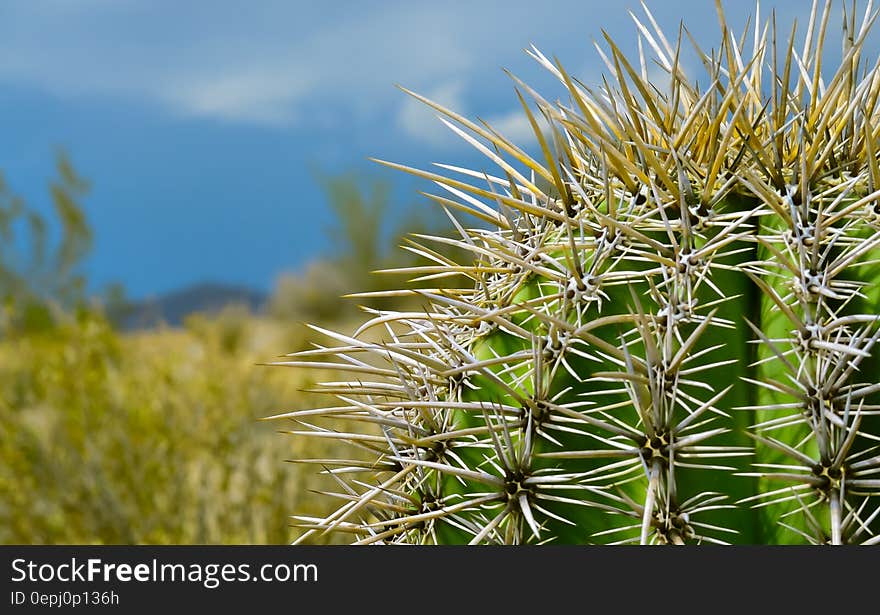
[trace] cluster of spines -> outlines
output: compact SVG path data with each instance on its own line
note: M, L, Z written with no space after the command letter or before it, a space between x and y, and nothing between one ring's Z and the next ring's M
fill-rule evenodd
M843 62L826 84L820 71L831 4L813 5L802 52L790 41L777 50L774 18L736 38L721 15L722 41L716 53L693 46L710 80L703 90L686 78L680 64L683 33L671 46L646 7L647 25L638 20L640 61L634 67L608 37L609 53L599 50L613 80L597 91L582 85L535 49L530 53L565 85L571 103L551 104L523 83L544 122L519 95L544 159L541 163L485 124L475 123L425 99L451 128L501 169L501 177L442 164L448 176L385 163L432 181L448 195L427 195L448 213L457 237L417 236L408 248L433 262L407 271L420 279L463 279L461 286L393 292L422 297L424 312L378 312L351 336L321 330L337 344L304 352L277 364L350 371L353 379L318 386L339 401L332 407L284 413L305 427L294 434L346 441L364 454L347 459L300 460L318 463L337 481L340 506L326 518L297 518L306 539L315 532L346 531L359 543L615 541L649 543L720 542L739 528L700 521L700 516L736 505L722 493L696 487L738 475L790 484L742 498L739 505L797 505L779 513L780 523L813 542L873 542L880 464L864 421L878 409L869 399L880 389L859 366L875 357L878 298L864 289L878 277L864 279L878 247L878 66L863 66L863 44L876 15L868 5L861 22L844 10ZM758 453L729 438L738 412L758 413L750 432ZM763 349L753 357L736 344L745 315ZM349 419L369 428L345 433L311 423L312 417ZM645 43L666 75L667 88L649 81ZM752 402L736 410L727 400L736 387ZM746 377L728 382L717 375L733 364ZM464 228L455 213L471 214L485 226ZM436 246L454 247L468 256L457 263ZM736 472L743 457L756 462L755 472Z

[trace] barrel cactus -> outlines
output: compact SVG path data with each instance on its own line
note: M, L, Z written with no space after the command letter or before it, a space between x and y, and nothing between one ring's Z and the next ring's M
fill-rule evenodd
M331 438L351 444L351 458L301 459L333 477L338 508L325 517L295 515L304 540L326 532L344 532L355 544L606 543L792 543L880 543L880 488L878 351L880 290L880 69L864 48L877 12L844 7L840 63L822 62L833 9L815 2L802 34L758 14L742 34L731 30L719 5L721 38L713 51L704 51L682 28L676 40L663 34L647 7L636 21L639 57L629 60L609 37L597 49L608 73L600 87L584 85L534 47L528 52L561 82L568 100L552 103L515 77L517 96L534 131L534 156L482 122L474 122L412 92L493 165L491 171L443 165L435 172L381 163L431 181L444 192L428 195L452 220L453 236L416 235L408 246L427 263L408 270L422 285L383 294L421 299L420 311L374 310L351 336L318 329L335 342L282 358L277 365L347 371L351 378L317 385L332 401L324 408L297 409L277 416L295 421L295 436ZM701 79L688 78L679 60L686 46L702 63ZM663 69L663 79L650 79L652 63ZM448 257L449 246L465 258Z

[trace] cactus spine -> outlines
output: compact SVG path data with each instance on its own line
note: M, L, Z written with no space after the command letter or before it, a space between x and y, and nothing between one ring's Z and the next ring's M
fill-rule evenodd
M337 481L339 507L326 518L296 516L306 539L315 532L346 531L355 543L652 543L749 542L874 543L880 530L877 384L880 288L880 142L880 67L864 58L865 40L877 15L869 6L859 15L844 8L842 61L831 74L822 61L832 6L815 3L802 42L778 43L775 19L755 19L752 29L737 37L719 7L721 41L713 53L692 45L706 73L701 86L686 77L679 62L686 36L670 43L649 12L637 19L640 58L631 63L609 37L599 52L610 77L598 90L583 85L533 47L529 54L560 80L570 100L554 105L517 79L517 95L533 128L539 157L533 157L484 123L476 123L413 93L498 169L493 173L442 165L439 173L382 163L432 181L446 192L430 196L454 221L455 237L416 236L409 247L431 263L408 271L419 280L456 280L455 285L390 292L422 298L423 312L377 311L351 336L321 329L335 344L292 355L276 364L350 371L351 381L323 383L319 388L335 398L331 406L279 414L298 423L297 436L337 438L361 452L350 459L299 460L318 464ZM667 75L663 88L649 80L645 47ZM365 427L356 433L335 431L331 422L344 417ZM437 248L450 245L468 256L457 263ZM462 213L479 223L466 228Z

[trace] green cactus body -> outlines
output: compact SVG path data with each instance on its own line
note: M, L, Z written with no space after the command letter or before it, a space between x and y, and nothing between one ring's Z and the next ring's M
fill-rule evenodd
M417 236L420 253L435 261L427 268L412 268L413 276L458 278L458 286L410 291L424 300L424 312L376 312L352 337L326 331L339 345L296 354L279 365L326 367L330 355L339 369L356 372L350 383L326 383L334 405L278 415L300 422L319 435L349 441L369 459L314 460L338 481L340 507L325 519L297 517L306 532L347 531L357 543L699 543L874 542L880 525L876 495L880 490L877 318L880 295L880 165L877 158L879 69L862 69L862 49L873 15L845 14L844 61L829 80L819 79L828 9L815 6L797 66L789 46L776 49L775 22L755 23L751 48L736 41L719 10L723 36L716 56L696 50L710 78L707 90L688 80L678 66L681 41L673 48L651 18L636 27L670 80L665 91L648 81L644 58L634 67L612 43L602 56L614 81L598 92L585 88L535 49L530 53L566 87L571 101L553 105L522 83L547 125L540 127L529 103L519 95L544 160L538 161L497 133L417 96L450 120L446 123L502 170L499 176L447 166L448 176L384 163L433 181L452 196L429 195L454 218L457 237ZM358 419L365 427L363 434L340 433L304 421L314 415ZM467 262L452 262L430 246L458 247ZM483 225L467 229L456 216L472 214Z

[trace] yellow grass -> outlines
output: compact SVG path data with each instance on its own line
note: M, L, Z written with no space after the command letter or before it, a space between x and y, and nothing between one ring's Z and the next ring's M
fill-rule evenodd
M318 375L297 370L256 365L305 346L303 327L229 313L217 319L190 318L185 329L122 335L91 314L50 333L0 341L0 543L145 543L149 544L282 543L293 540L299 532L289 526L288 514L325 514L334 501L313 495L309 490L333 486L311 467L285 463L288 458L337 456L332 441L297 440L277 432L291 427L280 421L259 422L260 417L313 405L312 395L298 391Z

